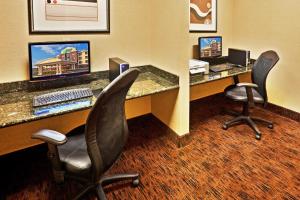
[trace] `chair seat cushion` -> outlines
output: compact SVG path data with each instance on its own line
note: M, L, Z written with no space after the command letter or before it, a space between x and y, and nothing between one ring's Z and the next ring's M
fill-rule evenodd
M82 134L78 134L73 136L68 137L68 141L64 145L58 146L58 150L61 162L62 162L67 172L73 173L76 174L85 174L89 172L91 167L91 161L88 154L87 149L85 138L85 136L82 132Z
M225 96L233 100L238 101L247 102L248 100L247 96L246 89L245 87L232 87L225 90ZM254 102L259 103L264 103L264 99L253 87L252 89L254 100Z

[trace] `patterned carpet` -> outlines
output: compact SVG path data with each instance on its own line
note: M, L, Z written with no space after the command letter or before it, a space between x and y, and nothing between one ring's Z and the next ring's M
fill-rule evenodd
M191 103L191 142L185 147L178 149L171 140L165 129L153 116L147 116L128 121L131 134L126 149L120 159L107 174L137 170L141 175L141 185L137 188L132 188L129 183L110 186L105 189L108 199L158 199L186 200L199 199L280 199L293 200L300 199L300 123L259 108L254 110L255 115L273 120L276 126L272 131L259 123L258 126L263 134L261 141L255 140L255 136L251 129L245 125L235 126L226 131L221 129L221 124L233 117L220 114L222 107L238 107L218 96ZM45 145L35 148L0 158L1 166L1 194L0 198L12 200L19 199L71 199L80 189L80 185L74 182L68 181L63 185L59 186L52 182L51 171L45 153ZM90 194L85 199L95 199L94 195Z

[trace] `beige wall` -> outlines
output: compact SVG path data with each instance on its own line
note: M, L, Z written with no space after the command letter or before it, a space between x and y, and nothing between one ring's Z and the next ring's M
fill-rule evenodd
M253 58L257 58L262 52L271 49L277 51L281 59L277 65L270 73L267 83L268 94L270 102L298 112L300 112L300 35L300 24L298 21L300 17L300 4L299 0L291 0L287 1L277 0L235 0L234 3L233 43L235 47L250 49Z
M218 1L218 33L189 33L189 1L175 0L152 0L151 7L151 59L151 64L159 66L171 72L180 76L180 88L179 92L169 92L168 95L157 95L152 98L152 113L177 132L178 135L183 135L189 132L189 101L190 95L188 63L188 59L193 58L193 45L197 45L199 36L219 35L223 37L223 54L227 56L227 49L232 43L233 4L233 0ZM168 11L164 9L168 7Z
M108 69L108 57L118 56L129 62L133 66L150 64L150 9L148 1L132 0L116 0L110 1L111 7L111 34L79 35L29 35L28 30L28 19L27 0L18 0L8 1L0 0L1 33L0 52L0 58L1 62L0 67L1 71L0 76L0 82L8 82L20 80L25 80L29 78L28 69L28 52L27 48L28 42L41 41L54 41L77 40L91 40L91 51L92 71L96 71Z
M179 91L172 91L165 94L159 94L152 97L152 113L171 128L179 135L183 135L189 133L189 82L188 59L188 53L189 45L188 37L189 1L175 0L151 0L151 64L162 67L164 69L180 76L180 87Z
M155 96L151 100L151 108L153 113L171 128L180 136L189 132L189 81L187 64L188 56L188 1L177 0L176 4L173 0L162 1L158 0L149 1L129 0L125 1L121 0L117 0L111 1L111 34L81 35L28 35L28 20L27 1L21 0L15 0L13 1L0 1L0 7L1 27L0 60L3 60L0 66L1 71L0 76L0 82L8 82L28 79L28 57L27 46L28 42L41 41L89 40L91 41L92 72L107 69L108 58L114 56L118 56L128 61L132 66L139 65L152 64L178 75L180 75L180 90ZM161 99L163 98L166 105L161 105Z
M217 20L218 28L217 33L190 33L189 39L190 57L191 58L197 58L192 55L194 55L192 46L198 44L198 38L202 36L222 36L223 42L223 54L224 56L228 54L228 48L232 45L233 35L232 33L233 29L233 14L234 16L233 8L233 4L234 0L219 0L217 4L217 13L218 22Z

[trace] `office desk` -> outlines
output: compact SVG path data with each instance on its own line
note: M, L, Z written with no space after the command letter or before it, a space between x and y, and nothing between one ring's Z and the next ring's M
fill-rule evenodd
M34 110L32 106L32 100L33 96L59 90L65 89L89 87L94 91L98 91L109 84L108 75L108 71L94 74L94 78L91 82L68 87L55 89L31 92L24 88L24 83L16 83L17 87L9 89L9 92L1 94L0 103L0 156L12 152L30 147L41 143L40 141L30 139L32 133L45 128L56 130L63 133L66 133L78 126L85 123L85 121L90 109L96 100L95 96L89 99L88 99L90 103L78 108L78 107L59 110L58 112L52 113L46 113L39 115L34 114ZM127 95L125 108L127 118L132 118L141 115L151 113L151 95L177 89L179 88L179 78L176 76L167 72L151 66L137 67L140 69L141 73L131 88ZM5 86L0 85L3 91L12 86L5 84Z
M211 72L210 71L208 75L198 74L200 75L190 75L190 101L196 100L204 97L223 92L226 87L230 85L234 84L234 78L232 77L238 77L239 81L242 82L251 82L251 73L252 65L250 65L242 68L238 67L233 67L232 69L216 73L215 72Z

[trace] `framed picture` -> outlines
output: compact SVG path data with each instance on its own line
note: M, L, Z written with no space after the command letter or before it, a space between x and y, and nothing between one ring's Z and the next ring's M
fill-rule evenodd
M217 0L190 0L190 26L189 28L190 32L217 32Z
M109 14L109 0L28 0L29 14L29 28L30 34L60 34L64 33L68 34L73 33L107 33L110 31Z

